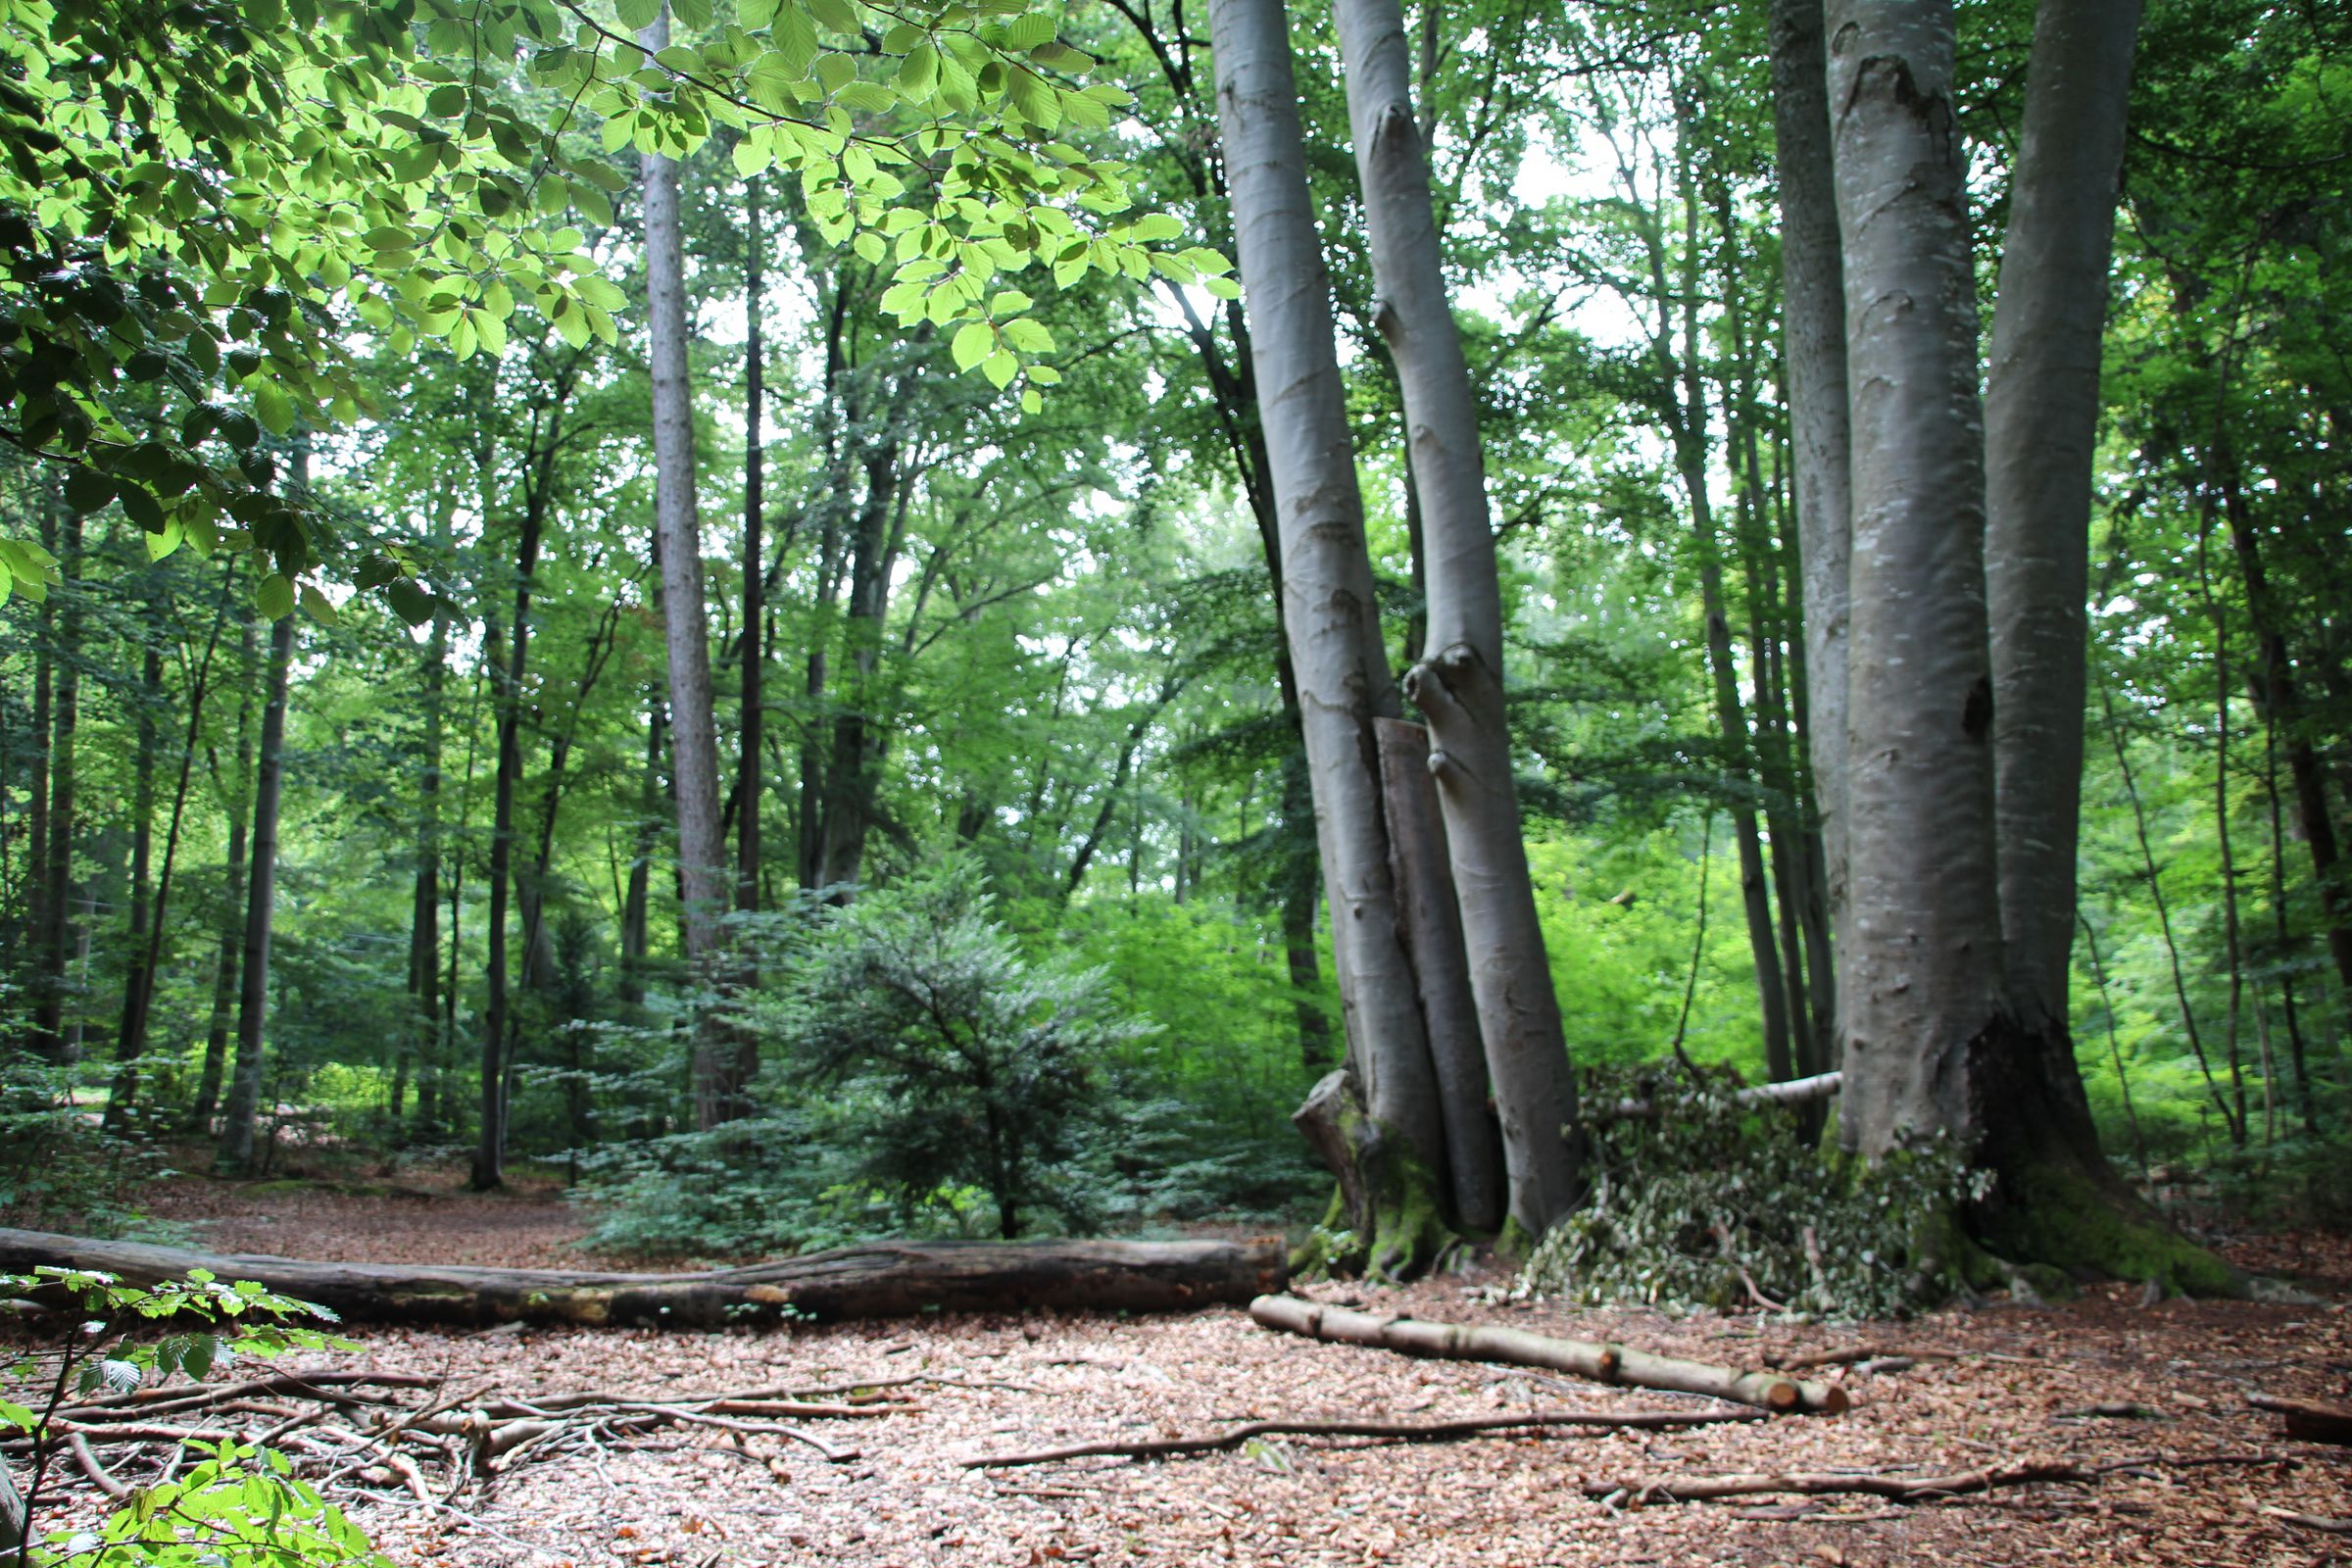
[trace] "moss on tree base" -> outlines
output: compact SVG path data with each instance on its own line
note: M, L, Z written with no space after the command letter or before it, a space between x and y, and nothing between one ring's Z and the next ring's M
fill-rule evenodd
M1295 1118L1340 1180L1325 1217L1292 1255L1293 1273L1306 1278L1359 1272L1373 1279L1401 1280L1417 1277L1437 1264L1461 1240L1445 1218L1444 1188L1436 1172L1413 1153L1399 1132L1371 1116L1341 1074L1326 1080Z
M2252 1289L2248 1277L2210 1251L2180 1235L2129 1197L2059 1161L2044 1161L2002 1174L2002 1190L1971 1228L1983 1249L2021 1264L2042 1265L2076 1277L2087 1274L2131 1281L2155 1281L2167 1294L2244 1298Z

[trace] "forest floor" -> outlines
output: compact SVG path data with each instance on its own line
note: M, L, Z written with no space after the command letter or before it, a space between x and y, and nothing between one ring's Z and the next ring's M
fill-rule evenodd
M2352 1514L2352 1450L2285 1440L2246 1394L2340 1397L2352 1387L2352 1239L2294 1234L2235 1244L2242 1265L2294 1275L2327 1305L2168 1302L2142 1307L2137 1288L2103 1287L2049 1308L1993 1303L1894 1324L1832 1326L1491 1302L1476 1272L1393 1291L1320 1285L1317 1299L1614 1341L1703 1359L1754 1366L1807 1351L1878 1346L1913 1358L1897 1371L1839 1371L1854 1400L1847 1414L1646 1433L1507 1435L1426 1446L1351 1440L1270 1439L1235 1451L1162 1461L1093 1458L1019 1469L967 1470L971 1457L1087 1442L1205 1434L1248 1419L1317 1416L1422 1421L1541 1409L1691 1409L1702 1402L1482 1364L1428 1361L1274 1335L1235 1308L1167 1317L996 1315L694 1335L584 1330L363 1330L364 1351L333 1364L445 1375L445 1389L527 1398L595 1388L651 1396L888 1384L896 1400L868 1418L801 1423L858 1457L840 1463L781 1439L687 1429L661 1447L532 1459L430 1507L378 1490L342 1498L397 1563L553 1567L562 1564L1128 1565L1895 1564L2129 1563L2276 1565L2352 1562L2352 1540L2278 1517ZM482 1199L442 1188L241 1190L180 1180L153 1195L156 1213L189 1226L205 1247L323 1258L576 1265L584 1217L549 1190ZM2092 1465L2146 1459L2086 1486L2038 1485L1920 1504L1854 1496L1642 1503L1642 1483L1756 1471L1946 1472L2052 1457ZM1588 1496L1588 1482L1626 1488L1614 1501Z

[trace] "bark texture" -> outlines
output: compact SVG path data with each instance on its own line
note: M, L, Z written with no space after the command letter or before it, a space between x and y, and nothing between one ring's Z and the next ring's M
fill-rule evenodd
M1395 876L1411 958L1417 976L1444 1124L1448 1186L1454 1217L1465 1230L1491 1234L1504 1222L1506 1190L1499 1133L1490 1103L1488 1076L1453 885L1445 825L1429 766L1429 733L1417 724L1386 718L1376 721Z
M2007 1026L1995 846L1992 687L1985 627L1983 434L1977 365L1977 308L1966 207L1965 155L1952 104L1953 29L1949 5L1831 0L1828 67L1844 265L1853 482L1849 708L1850 946L1840 965L1845 1092L1840 1127L1847 1148L1877 1157L1915 1134L1977 1132L1970 1057Z
M1340 0L1336 8L1378 298L1374 320L1393 357L1403 400L1413 483L1423 515L1429 620L1427 651L1407 679L1408 693L1427 716L1480 1028L1501 1122L1512 1223L1530 1238L1539 1236L1573 1205L1579 1190L1576 1094L1524 849L1504 707L1501 603L1473 388L1447 295L1425 146L1410 103L1411 56L1396 0Z
M1177 1311L1245 1302L1287 1280L1279 1243L1066 1241L1038 1243L892 1243L868 1245L727 1270L660 1274L311 1262L259 1255L223 1255L131 1243L92 1241L33 1231L0 1230L0 1268L27 1270L45 1264L105 1271L145 1286L206 1268L226 1282L257 1281L270 1290L329 1308L350 1322L470 1324L513 1322L703 1329L781 1317L784 1308L820 1319L902 1317L940 1311Z
M1401 944L1372 720L1395 712L1395 692L1386 668L1355 468L1334 341L1331 296L1308 192L1286 17L1281 0L1220 0L1211 7L1221 129L1251 337L1251 351L1281 538L1283 619L1296 674L1350 1061L1366 1109L1425 1173L1444 1169L1444 1141L1435 1081L1412 967Z
M1986 375L1987 587L1995 718L2001 902L2011 1005L2027 1026L2063 1034L2067 1021L2085 711L2089 522L2105 309L2139 0L2042 0L2037 15Z
M698 506L678 164L651 152L642 157L649 305L649 333L657 485L656 522L660 543L668 676L672 769L676 800L687 959L707 971L723 947L722 919L732 901L718 783L710 662ZM693 1073L697 1126L707 1130L741 1114L745 1076L739 1043L727 1038L714 1017L706 1016L698 1027ZM638 35L649 55L667 46L670 21L666 10Z
M1770 32L1782 224L1784 352L1790 399L1789 432L1803 586L1804 726L1810 737L1811 776L1820 818L1821 859L1834 948L1843 947L1848 906L1846 721L1850 619L1851 480L1843 270L1832 150L1823 0L1772 0Z

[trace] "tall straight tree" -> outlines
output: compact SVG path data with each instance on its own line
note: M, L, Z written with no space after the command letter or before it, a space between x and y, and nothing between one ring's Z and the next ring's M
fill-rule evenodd
M1565 1214L1579 1197L1577 1099L1525 852L1504 703L1503 614L1475 394L1448 298L1425 145L1410 101L1411 56L1397 0L1337 0L1349 111L1378 294L1374 318L1393 358L1403 399L1413 484L1422 512L1428 587L1428 644L1405 685L1429 720L1434 746L1430 760L1443 809L1489 1072L1502 1125L1511 1225L1532 1242Z
M2098 316L2116 172L2098 148L2120 151L2133 8L2044 0L2029 77L2028 140L2017 168L2003 287L2021 291L1996 309L1996 351L2017 359L1995 381L1997 396L2030 400L2030 417L2002 410L1990 458L1978 378L1977 307L1963 147L1953 102L1954 20L1949 3L1834 0L1825 8L1836 185L1843 244L1852 489L1848 707L1850 941L1839 975L1846 1084L1839 1124L1848 1147L1876 1158L1928 1132L1956 1136L2000 1182L1981 1219L2013 1250L2217 1291L2237 1286L2231 1270L2142 1221L2101 1159L2063 1015L2050 993L2014 985L2002 903L2012 865L2064 856L2065 873L2034 863L2019 896L2071 899L2072 807L2012 820L1997 807L1995 644L2081 665L2086 650L2047 627L2066 613L2008 575L1987 608L1987 469L2015 469L2002 505L2026 508L2072 552L2087 547L2087 456L2066 483L2018 467L2086 453L2096 414L2094 330L2087 373L2076 312ZM1998 730L2030 745L2082 720L2079 701L2071 712L2030 711ZM2048 705L2052 689L2040 675L2006 702ZM2020 915L2034 942L2048 935L2038 908ZM2010 523L2001 547L2022 549ZM2042 258L2053 275L2028 277Z
M296 641L295 612L287 611L271 625L253 808L234 1059L220 1144L220 1162L234 1171L250 1168L254 1155L264 1062L285 735L291 667ZM297 446L293 472L298 486L307 479L307 449Z
M2089 522L2102 349L2118 186L2140 0L2043 0L2037 13L2025 112L1986 367L1987 590L1994 699L2003 925L2011 1004L2027 1028L2062 1036L2067 1025L2085 715Z
M1412 968L1402 946L1373 721L1396 714L1396 701L1386 662L1336 347L1330 289L1309 197L1286 13L1281 0L1217 0L1210 9L1222 143L1248 308L1255 377L1281 537L1283 622L1295 668L1351 1069L1369 1122L1338 1156L1345 1190L1353 1164L1375 1268L1402 1269L1424 1260L1434 1236L1412 1210L1425 1208L1446 1154L1436 1081ZM1411 1172L1400 1155L1419 1166L1420 1191L1407 1193Z
M721 809L699 512L678 163L658 151L642 154L656 488L656 510L668 666L670 744L678 824L686 955L690 964L709 975L724 945L722 920L731 903ZM746 1074L743 1044L726 1038L716 1015L707 1011L695 1039L692 1073L697 1125L706 1130L742 1115ZM637 36L648 54L658 53L669 44L669 13L666 7Z
M743 626L741 632L736 905L743 911L757 911L760 903L761 828L764 731L763 680L768 652L761 554L764 528L764 234L760 203L761 178L754 175L748 186L744 237L747 326L745 417L746 425L742 572Z

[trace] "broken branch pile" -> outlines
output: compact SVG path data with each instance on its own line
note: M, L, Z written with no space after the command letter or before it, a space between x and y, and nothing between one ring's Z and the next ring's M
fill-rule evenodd
M218 1385L170 1385L91 1397L58 1407L48 1420L43 1440L54 1449L61 1441L87 1481L115 1499L177 1474L190 1444L268 1446L281 1452L305 1480L403 1487L420 1502L443 1504L519 1464L568 1454L592 1456L647 1448L656 1434L719 1434L717 1448L774 1469L782 1460L754 1450L755 1439L782 1439L812 1448L828 1462L849 1462L859 1455L791 1422L867 1419L921 1411L901 1392L931 1380L917 1377L823 1389L764 1389L713 1396L647 1397L597 1389L521 1399L498 1396L488 1388L445 1397L440 1377L415 1374L324 1373L275 1375ZM27 1452L35 1441L27 1436L0 1443L0 1454Z
M1697 1394L1781 1413L1840 1414L1850 1403L1843 1388L1775 1372L1747 1371L1659 1355L1616 1344L1554 1338L1507 1328L1466 1326L1344 1310L1286 1296L1267 1296L1250 1302L1250 1315L1261 1325L1315 1339L1382 1348L1427 1357L1496 1362L1545 1368L1603 1384Z

